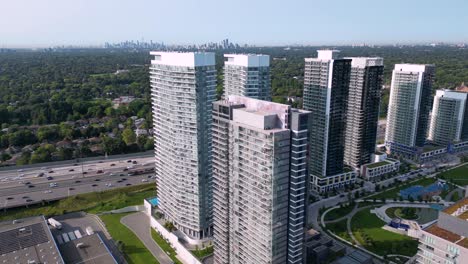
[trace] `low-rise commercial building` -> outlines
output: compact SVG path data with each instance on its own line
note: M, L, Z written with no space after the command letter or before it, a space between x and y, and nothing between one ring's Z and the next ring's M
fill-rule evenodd
M400 165L401 164L399 160L387 158L386 160L381 161L374 163L370 163L362 165L360 169L361 177L367 180L374 182L381 180L383 176L396 172L398 172Z

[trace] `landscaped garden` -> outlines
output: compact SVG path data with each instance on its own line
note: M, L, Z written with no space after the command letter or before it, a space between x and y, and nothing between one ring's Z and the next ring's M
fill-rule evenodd
M332 232L336 235L352 243L352 240L348 233L347 228L347 220L345 219L338 222L332 223L327 223L326 226L327 229Z
M111 214L101 215L100 217L105 224L108 231L116 242L120 250L123 254L126 260L130 264L160 264L133 232L120 222L121 218L129 214L128 212L123 214Z
M404 219L410 220L414 220L419 218L418 214L416 212L417 209L416 208L408 207L390 207L392 208L388 208L385 213L391 218L395 218L398 217Z
M417 185L424 186L428 186L432 184L438 180L435 178L423 178L415 181L405 183L377 194L373 195L367 198L373 199L375 199L374 198L378 200L383 199L394 199L399 197L400 191L408 188L409 187Z
M468 185L468 164L463 165L457 168L446 171L439 174L438 177L439 177L448 181L456 184L462 186Z
M151 229L151 235L153 239L158 245L171 259L175 264L182 264L182 262L176 258L177 254L174 248L157 232L152 228Z
M354 209L355 205L353 202L352 204L342 205L341 207L333 209L326 214L324 220L327 221L334 220L345 216L351 212Z
M407 236L395 233L382 229L382 227L386 224L375 215L371 213L369 209L365 209L355 214L352 219L351 226L353 234L359 243L367 249L379 255L384 256L390 254L399 254L407 256L411 256L416 255L418 243L417 241Z

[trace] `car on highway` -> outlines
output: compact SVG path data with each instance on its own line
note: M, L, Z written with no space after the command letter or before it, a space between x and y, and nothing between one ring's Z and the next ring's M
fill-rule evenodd
M30 199L26 199L26 202L32 202L34 200Z
M32 185L28 185L28 188L34 188L36 186Z
M70 187L69 186L68 190L72 191L76 189L72 187Z
M123 170L124 172L129 170L127 169L129 168L124 168Z
M131 186L132 184L131 183L127 183L126 186Z
M52 190L47 190L43 192L47 194L48 193L52 193Z
M37 173L36 177L43 177L45 174L42 172L38 174Z
M23 183L25 184L23 185L28 185L32 183L28 181Z
M93 184L92 187L97 187L99 185L97 184Z
M148 180L147 179L143 179L140 181L144 182L148 182Z
M98 170L97 173L100 174L104 172L103 170Z
M83 174L87 174L86 170L84 173L83 171Z
M69 169L69 173L70 172L76 171L73 169Z
M123 180L118 180L117 183L121 183L122 181Z
M53 172L55 171L52 170L48 171L48 173L55 173Z
M100 179L95 179L96 182L100 181Z
M49 186L50 187L52 188L57 187L57 183L50 183Z
M115 176L115 174L114 173L110 173L109 176Z
M128 173L127 176L133 176L135 174L131 173Z
M23 196L22 199L28 199L30 197L28 196Z
M131 160L127 160L127 163L131 163L133 161Z
M109 165L112 167L116 165L113 163Z
M124 181L128 180L125 178L120 179L123 181Z
M13 200L15 198L13 197L7 197L7 200Z
M75 183L80 183L81 181L80 180L76 180Z
M139 163L135 160L131 163L135 164Z
M49 180L53 180L53 177L51 176L49 176L45 179Z

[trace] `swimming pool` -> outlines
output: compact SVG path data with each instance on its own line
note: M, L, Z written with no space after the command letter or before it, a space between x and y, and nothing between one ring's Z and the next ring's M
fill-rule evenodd
M157 206L159 205L159 201L157 197L152 197L154 198L149 198L148 201L152 206Z

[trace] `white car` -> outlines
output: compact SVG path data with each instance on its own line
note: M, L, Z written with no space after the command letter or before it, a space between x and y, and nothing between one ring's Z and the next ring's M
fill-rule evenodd
M48 193L52 193L52 190L47 190L43 192L47 194Z
M144 182L148 182L148 180L147 179L143 179L140 181Z

